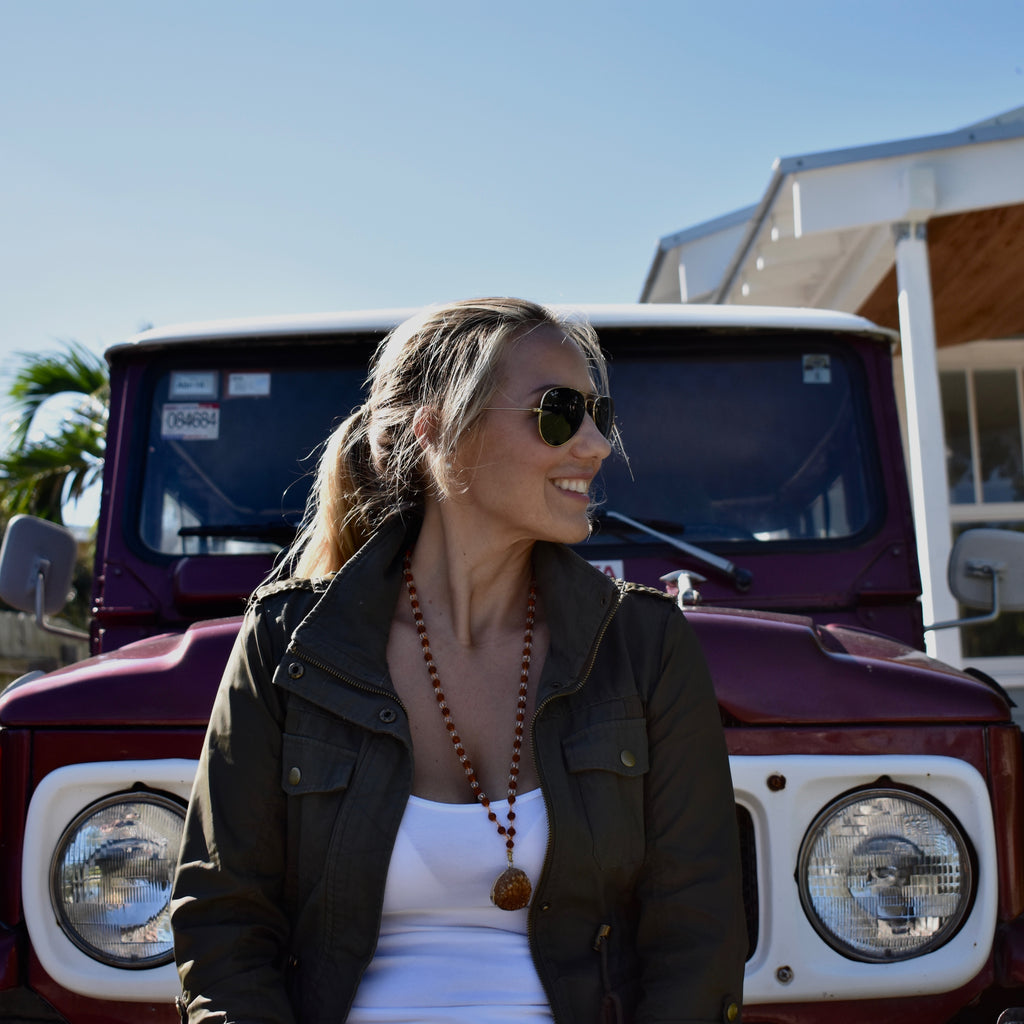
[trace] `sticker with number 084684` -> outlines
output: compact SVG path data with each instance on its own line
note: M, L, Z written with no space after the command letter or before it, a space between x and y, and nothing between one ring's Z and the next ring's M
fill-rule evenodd
M161 438L169 440L216 440L219 436L219 405L215 403L166 403L161 410Z

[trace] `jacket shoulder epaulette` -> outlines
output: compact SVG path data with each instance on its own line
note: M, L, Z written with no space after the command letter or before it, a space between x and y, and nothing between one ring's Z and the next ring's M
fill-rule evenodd
M622 599L631 594L644 595L649 595L676 604L676 597L658 589L634 582L624 580L616 579L616 583L619 589Z
M311 578L290 577L262 585L255 590L251 596L249 603L250 607L254 606L278 595L298 593L322 594L327 588L335 574L326 576Z

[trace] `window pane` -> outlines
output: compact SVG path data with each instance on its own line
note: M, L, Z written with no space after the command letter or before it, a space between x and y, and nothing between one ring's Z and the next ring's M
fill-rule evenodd
M1017 395L1016 374L1013 370L975 371L974 380L982 477L982 501L987 502L1007 502L1024 500L1024 478L1022 474L1021 436Z
M610 367L611 390L629 461L609 458L602 468L602 488L610 508L698 544L718 542L773 543L843 540L867 528L880 510L869 480L874 457L863 422L862 384L844 353L823 348L807 352L787 344L761 342L756 347L686 353L687 357L615 358ZM609 520L589 545L622 540Z
M964 371L951 371L940 373L940 384L946 446L947 470L950 502L954 504L973 504L975 500L973 477L973 462L970 441L966 378Z
M267 362L254 371L242 372L237 365L166 371L155 382L139 517L140 534L147 547L165 554L239 554L278 550L289 542L302 515L311 481L309 456L324 441L333 426L358 403L365 366L282 366ZM202 388L204 401L186 400L188 388Z

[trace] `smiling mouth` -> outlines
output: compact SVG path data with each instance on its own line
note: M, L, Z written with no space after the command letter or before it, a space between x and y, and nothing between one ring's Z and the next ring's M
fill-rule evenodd
M589 482L585 480L576 478L559 478L552 481L558 489L575 493L582 495L587 495L589 490Z

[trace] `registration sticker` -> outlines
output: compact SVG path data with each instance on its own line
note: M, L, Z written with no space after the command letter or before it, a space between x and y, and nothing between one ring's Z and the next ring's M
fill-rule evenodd
M161 413L161 437L168 440L183 440L187 441L206 440L216 440L219 436L219 405L215 403L168 403L163 406Z
M803 356L803 383L808 384L827 384L831 383L830 355L826 354L809 354Z
M217 373L213 371L171 371L170 376L169 397L173 399L185 399L196 400L217 398Z
M235 372L228 375L227 393L229 397L265 397L271 394L271 375L267 372Z

